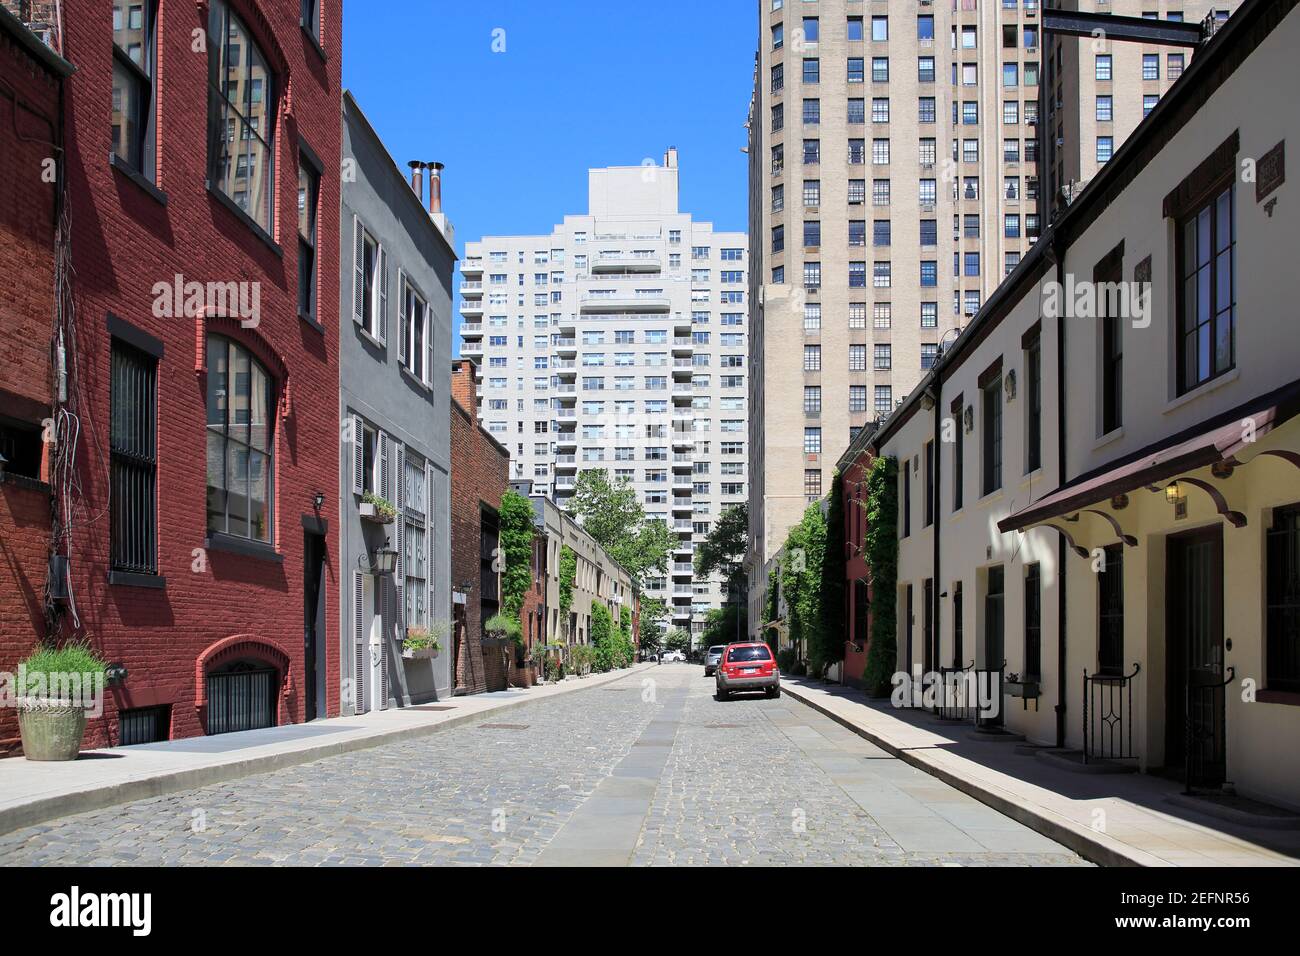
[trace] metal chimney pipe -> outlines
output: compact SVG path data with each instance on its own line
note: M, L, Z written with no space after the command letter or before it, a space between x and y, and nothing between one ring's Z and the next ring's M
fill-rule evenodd
M441 162L431 162L424 165L429 169L430 181L429 212L433 214L442 212L441 172L445 167Z
M423 169L425 164L419 161L409 161L408 165L411 169L411 186L418 199L423 203Z

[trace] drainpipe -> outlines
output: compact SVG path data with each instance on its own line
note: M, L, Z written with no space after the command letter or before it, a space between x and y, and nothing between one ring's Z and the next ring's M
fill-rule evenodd
M940 614L942 605L941 593L947 593L941 586L941 568L940 529L942 509L940 505L941 499L941 481L942 377L937 375L932 387L933 413L933 452L931 457L933 474L933 500L930 504L933 517L932 536L933 563L932 605L931 664L936 668L941 666L940 656L941 640Z
M1064 748L1066 735L1067 598L1067 562L1070 554L1062 536L1058 535L1058 661L1056 719L1056 748ZM1066 480L1066 394L1065 327L1064 310L1060 310L1056 319L1057 410L1057 435L1058 443L1057 466L1057 488L1063 486ZM1056 280L1060 288L1065 289L1064 243L1053 231L1052 248L1055 265Z

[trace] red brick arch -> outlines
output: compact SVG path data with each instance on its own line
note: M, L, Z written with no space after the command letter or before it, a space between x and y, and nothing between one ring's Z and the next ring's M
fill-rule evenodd
M239 634L224 638L210 645L199 654L195 663L195 709L202 726L206 727L206 675L208 671L240 658L255 658L272 666L277 672L277 680L280 689L277 722L281 724L291 722L292 718L288 703L292 693L291 656L277 641L254 634Z

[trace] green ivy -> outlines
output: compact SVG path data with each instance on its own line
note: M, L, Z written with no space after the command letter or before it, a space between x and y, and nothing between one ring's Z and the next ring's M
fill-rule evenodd
M847 630L845 607L845 583L846 569L845 530L842 477L837 471L832 480L826 518L826 534L820 571L820 624L817 643L809 645L810 663L814 672L822 672L826 667L843 660Z
M819 654L822 646L822 566L826 545L826 522L819 504L808 505L800 522L790 530L783 549L780 581L787 608L788 634L792 643L807 655Z
M894 457L879 457L874 460L867 479L865 555L872 591L870 637L864 680L869 693L879 696L888 695L896 668L897 650L896 602L898 561L898 463Z
M559 608L562 617L566 622L572 606L574 584L576 579L577 559L576 553L567 545L561 547L559 577Z
M526 594L533 583L532 574L532 554L535 531L534 519L535 515L531 502L525 497L512 490L507 490L502 498L499 515L501 550L504 561L501 584L503 611L516 616L520 614Z

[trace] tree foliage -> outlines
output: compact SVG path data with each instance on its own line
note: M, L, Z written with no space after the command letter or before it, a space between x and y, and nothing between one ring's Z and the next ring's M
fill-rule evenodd
M707 611L704 629L701 636L701 644L706 647L723 644L745 639L748 633L748 614L745 606L732 603Z
M896 605L898 550L897 528L898 514L898 463L894 457L879 457L874 460L867 479L865 555L872 590L870 636L864 680L869 693L882 696L889 692L897 658L897 630Z
M793 644L808 656L816 648L820 650L822 641L821 588L822 565L826 543L826 523L819 504L808 505L800 522L791 529L784 546L781 564L781 586L787 609L788 633Z
M624 637L623 629L615 624L612 614L603 602L597 601L592 603L591 614L590 641L595 653L595 665L597 670L603 671L626 666L631 663L632 647L629 639Z
M504 563L501 586L503 611L513 615L519 615L528 590L532 585L532 552L535 533L534 512L531 502L525 497L512 490L507 490L502 498L499 515L501 546Z
M698 579L705 579L719 572L729 587L738 590L743 588L746 578L741 564L748 546L749 521L747 504L743 503L727 507L713 525L704 542L697 545L695 557L695 574Z
M630 575L635 585L642 586L648 576L666 574L671 550L677 539L663 520L648 520L631 483L625 479L613 484L606 469L589 469L579 474L569 508L584 528Z
M668 635L666 641L667 648L672 651L685 651L689 649L691 644L691 636L690 632L682 628L675 628Z

